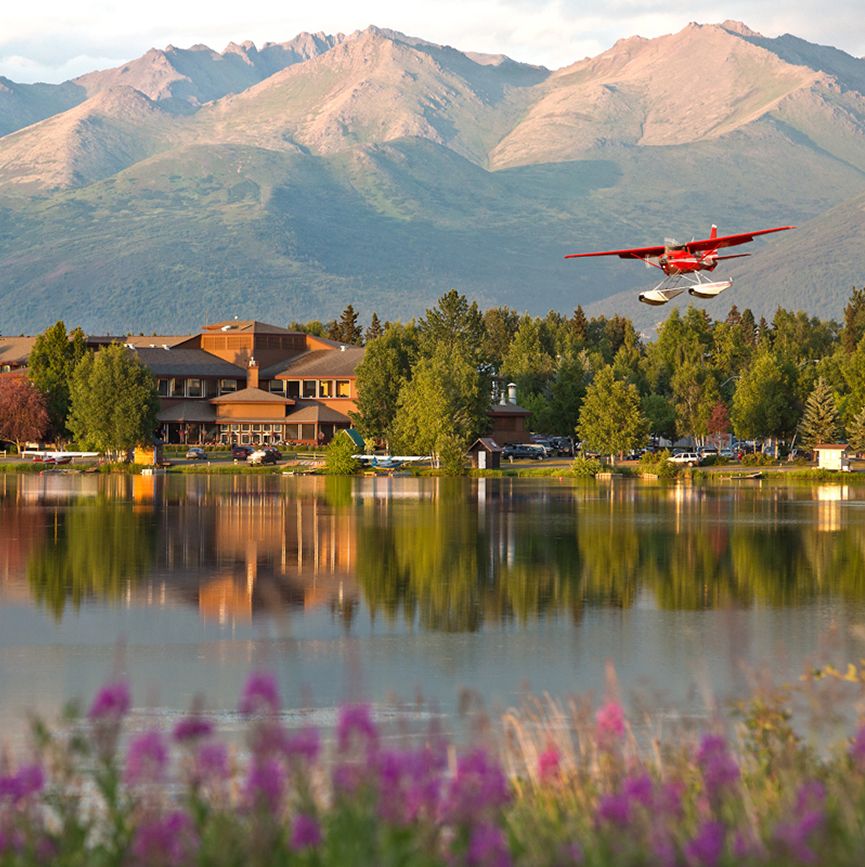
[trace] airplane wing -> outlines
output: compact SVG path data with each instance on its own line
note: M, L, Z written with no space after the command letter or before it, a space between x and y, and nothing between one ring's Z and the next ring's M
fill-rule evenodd
M636 259L641 260L661 256L665 251L665 247L661 245L658 246L594 252L573 254L565 255L566 259L603 256L617 256L624 259Z
M685 245L689 252L696 252L713 249L717 249L734 246L751 242L755 237L766 234L795 229L795 226L784 226L768 229L694 241Z

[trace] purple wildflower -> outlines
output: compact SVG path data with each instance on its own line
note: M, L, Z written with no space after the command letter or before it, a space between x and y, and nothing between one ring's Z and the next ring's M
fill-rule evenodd
M707 734L702 739L696 757L697 762L702 772L706 791L710 798L717 796L723 788L734 783L739 779L740 773L738 765L727 749L726 741L722 736Z
M798 791L794 811L794 819L790 822L781 824L776 828L775 837L792 856L801 863L811 864L818 862L818 855L812 847L812 836L822 828L825 820L823 808L826 795L825 788L821 782L812 780L801 785Z
M23 765L14 774L0 778L0 800L8 799L14 804L42 791L45 781L44 772L39 764Z
M458 758L456 773L448 788L447 797L443 808L447 821L467 821L473 818L493 811L507 803L510 798L508 784L504 774L498 764L491 760L483 750L479 749Z
M596 712L596 732L599 739L603 741L619 738L624 734L625 728L624 713L620 704L614 700L609 700Z
M214 726L210 721L198 716L189 716L179 721L175 726L173 732L173 737L176 742L183 743L194 741L210 736L214 730Z
M369 751L377 746L378 732L375 724L372 718L369 706L365 705L348 705L341 708L337 730L339 752L346 753L351 746L354 734L364 743Z
M292 848L296 850L301 850L318 846L322 840L321 830L318 821L313 817L306 814L298 814L294 819L292 828L291 843Z
M313 764L319 754L320 748L320 742L318 734L314 729L306 729L295 733L285 739L283 746L286 757L290 759L301 759Z
M861 770L865 770L865 724L859 728L851 743L850 752L851 757Z
M601 796L596 813L597 824L611 824L625 827L630 821L631 816L630 801L626 795L614 793Z
M160 782L164 774L168 763L168 749L160 732L150 731L139 736L131 741L127 753L125 779L129 785Z
M656 799L657 806L664 812L676 818L681 817L682 813L682 799L686 788L683 782L679 780L674 780L664 784L658 793Z
M245 684L239 707L241 713L248 716L256 714L277 713L280 707L280 701L277 683L275 678L272 674L259 672L252 672Z
M141 823L135 831L132 843L132 853L139 863L149 865L181 865L189 863L196 845L192 822L184 812L178 810L161 817Z
M648 774L644 773L638 776L628 777L624 782L622 788L622 794L631 801L636 802L646 807L652 806L653 800L653 783L651 778Z
M376 756L376 769L378 778L379 812L384 820L396 824L407 824L415 821L423 814L434 816L438 809L441 787L441 766L435 753L426 747L415 751L383 751Z
M230 775L227 749L224 744L217 742L204 744L200 747L196 755L194 774L199 783L216 782L227 779Z
M124 680L118 682L107 684L100 689L91 705L88 716L93 721L118 721L129 712L131 705L131 697L128 685Z
M686 846L686 853L692 864L702 867L715 867L723 853L725 843L726 829L722 823L714 821L706 821L699 828L697 834Z
M512 863L508 847L503 833L500 828L493 824L485 822L479 824L472 829L467 855L467 863L476 867L508 867Z
M538 756L538 776L541 782L547 782L559 778L561 757L556 747L551 744Z
M259 759L254 760L250 765L245 787L246 800L251 807L257 809L264 809L271 813L276 813L281 805L285 782L285 774L279 762L273 759Z

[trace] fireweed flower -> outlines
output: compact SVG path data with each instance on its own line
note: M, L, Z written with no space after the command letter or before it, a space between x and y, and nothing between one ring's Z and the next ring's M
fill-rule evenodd
M141 783L153 783L161 781L167 768L169 753L161 732L151 731L134 738L130 743L127 752L125 778L128 785L135 785Z
M173 739L178 743L184 743L193 742L210 736L214 730L214 726L210 721L198 716L189 716L179 721L175 726L173 732Z
M321 830L318 821L313 817L306 814L298 814L294 819L292 827L291 842L292 849L301 850L318 846L322 840Z
M245 684L239 707L240 712L247 716L258 714L276 714L280 708L280 701L277 683L275 677L268 673L254 673L250 675Z
M196 753L193 774L196 781L200 783L213 783L228 779L230 775L227 747L222 743L216 742L203 744Z
M620 738L624 734L625 728L624 713L620 704L614 700L609 700L596 712L596 735L600 741L605 742Z
M435 753L427 747L413 751L383 751L376 756L376 768L378 784L379 813L384 820L396 824L409 824L424 815L431 817L437 814L442 783L441 775L442 765Z
M653 801L654 789L652 780L649 775L644 773L638 776L634 776L626 778L622 786L622 794L629 799L629 801L638 803L646 807L652 806Z
M276 759L263 758L256 758L250 764L244 790L245 798L249 806L254 809L265 810L273 815L278 811L282 801L285 784L285 773L280 763Z
M458 758L456 773L450 783L442 809L446 820L458 822L470 821L496 811L510 801L510 794L506 777L498 764L489 758L485 751L479 749Z
M700 827L696 835L686 846L686 853L690 863L698 867L715 867L723 854L726 835L726 828L722 823L714 821L706 821Z
M487 822L482 822L473 828L469 842L467 854L467 863L473 867L508 867L512 863L507 843L501 829L495 825Z
M97 694L89 710L88 715L91 721L118 721L129 712L131 705L131 697L128 685L125 681L121 681L103 686Z
M541 782L547 782L557 779L560 773L561 756L554 745L549 744L543 752L538 756L538 777Z
M374 750L378 741L378 731L372 718L369 706L365 705L347 705L341 709L337 728L338 746L339 752L346 753L350 748L355 738L370 751Z
M865 770L865 724L858 730L851 743L849 752L851 757L861 770Z
M695 759L702 772L706 792L710 798L716 797L725 787L734 783L739 779L740 773L738 765L727 749L726 741L722 736L707 734L702 739Z
M177 810L157 818L141 822L135 830L132 842L132 854L137 862L144 865L162 865L172 867L189 863L193 855L197 844L191 819L182 811Z
M775 831L775 838L789 854L802 864L813 864L818 862L818 855L813 846L812 836L821 830L825 821L824 804L826 795L825 788L820 782L811 780L804 783L798 790L792 821L779 824Z
M613 793L601 796L596 812L596 821L599 825L610 824L623 827L629 824L631 817L631 801L625 794Z
M8 800L15 804L41 792L44 786L45 780L43 768L39 764L23 765L12 775L0 777L0 802Z
M283 743L283 749L285 756L289 759L300 759L312 764L320 754L320 741L318 733L313 729L304 729L286 737Z

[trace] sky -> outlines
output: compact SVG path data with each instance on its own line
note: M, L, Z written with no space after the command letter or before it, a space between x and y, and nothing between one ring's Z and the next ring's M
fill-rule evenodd
M27 3L0 0L0 74L18 82L59 82L91 70L112 67L143 54L149 47L188 47L201 42L220 52L230 41L283 42L302 32L350 33L373 24L465 50L509 55L513 59L557 68L608 49L618 38L636 35L651 37L678 31L689 22L716 23L733 18L769 37L790 33L816 43L833 45L859 57L865 55L865 19L861 0L834 0L827 16L825 0L642 0L379 0L316 0L310 3L293 0L149 0L145 3L109 0L42 0L29 9Z

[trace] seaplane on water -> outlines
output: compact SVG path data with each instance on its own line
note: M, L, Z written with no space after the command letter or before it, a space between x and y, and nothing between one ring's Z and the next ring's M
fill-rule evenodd
M416 463L430 460L429 456L401 456L358 454L352 457L368 467L378 469L397 469L406 463Z
M713 298L732 285L732 279L713 281L701 272L713 272L720 261L748 256L748 253L725 255L718 255L719 250L751 242L758 236L792 229L796 226L784 226L718 237L717 226L713 225L709 238L682 244L670 239L660 246L570 254L565 259L605 256L617 256L623 259L636 259L644 261L647 267L656 267L664 272L665 278L651 290L639 294L639 301L651 305L663 305L686 290L692 295L701 298Z
M99 456L99 452L84 452L70 451L48 450L26 450L22 452L22 457L31 457L34 463L41 463L57 465L65 464L69 464L73 458L94 458Z

